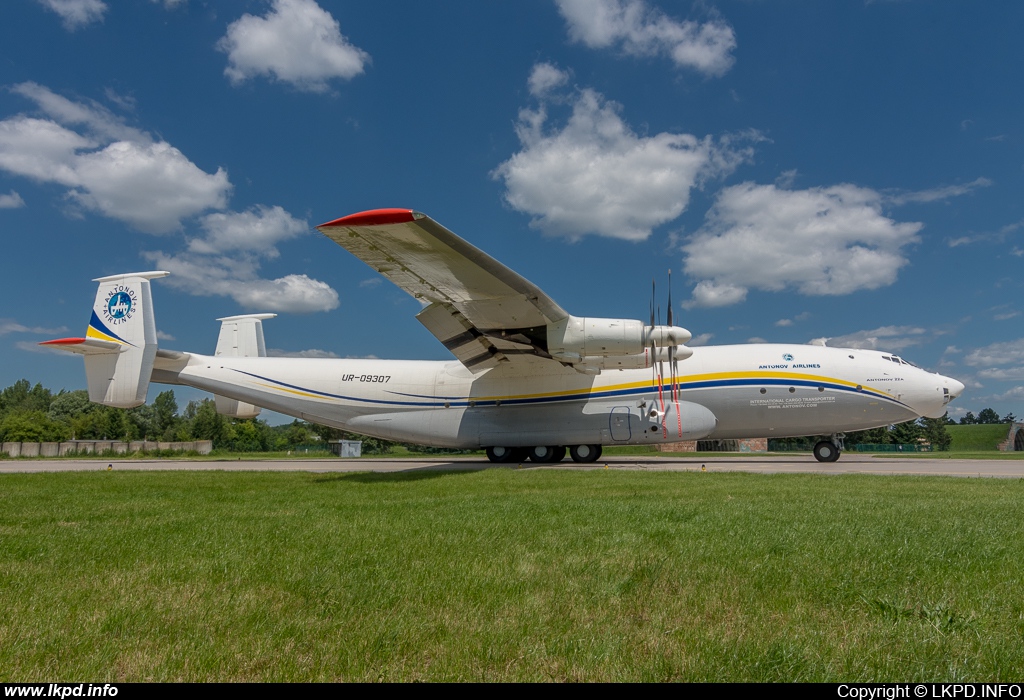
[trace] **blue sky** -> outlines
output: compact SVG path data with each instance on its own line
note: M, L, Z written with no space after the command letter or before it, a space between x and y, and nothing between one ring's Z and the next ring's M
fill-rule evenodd
M81 360L38 349L40 339L83 334L98 276L145 269L168 269L173 275L154 284L157 321L165 347L212 353L221 315L274 310L281 316L265 324L268 346L280 354L426 359L451 357L414 318L419 304L312 229L322 222L373 207L408 207L422 211L532 280L574 315L647 318L651 279L656 276L664 314L667 270L672 269L677 319L703 344L812 341L885 350L966 382L954 415L987 407L1024 416L1024 333L1022 303L1024 152L1024 4L1009 2L660 2L633 0L523 0L516 3L137 0L12 0L0 9L0 231L3 247L0 386L24 377L56 389L85 387Z

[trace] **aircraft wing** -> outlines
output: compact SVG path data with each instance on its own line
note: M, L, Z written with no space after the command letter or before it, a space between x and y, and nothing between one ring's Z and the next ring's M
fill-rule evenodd
M369 265L407 292L429 305L416 317L471 370L480 370L521 355L546 356L546 325L569 317L562 308L535 285L423 214L407 209L381 209L354 214L320 225L318 230Z

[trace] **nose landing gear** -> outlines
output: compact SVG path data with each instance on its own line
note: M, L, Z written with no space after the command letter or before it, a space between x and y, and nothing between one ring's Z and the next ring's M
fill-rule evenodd
M577 445L569 448L570 455L573 461L579 463L590 463L594 462L602 456L602 445Z

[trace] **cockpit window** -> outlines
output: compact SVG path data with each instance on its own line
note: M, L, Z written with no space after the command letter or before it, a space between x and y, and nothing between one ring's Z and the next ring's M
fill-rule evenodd
M907 365L909 366L916 367L918 366L898 356L887 356L883 355L882 359L890 361L899 364Z

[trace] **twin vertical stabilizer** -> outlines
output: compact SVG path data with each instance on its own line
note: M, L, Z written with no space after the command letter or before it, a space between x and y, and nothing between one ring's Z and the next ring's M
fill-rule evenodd
M218 319L222 323L215 352L215 357L267 357L266 349L262 325L262 320L274 318L277 314L269 313L232 316ZM239 418L253 418L260 414L261 409L254 405L218 395L214 395L218 414Z
M90 320L83 345L92 350L84 352L89 395L91 401L114 407L128 408L141 405L145 402L157 348L156 330L150 286L150 280L169 275L167 271L150 271L109 276L96 279L99 284Z
M46 341L40 344L85 356L89 401L119 408L131 408L145 403L158 349L150 281L171 274L165 270L114 275L95 279L99 284L85 338L65 338ZM219 319L222 324L215 353L215 357L263 357L267 355L261 321L277 315L267 313L234 316ZM218 413L238 418L251 418L260 414L260 407L216 394L216 405Z

